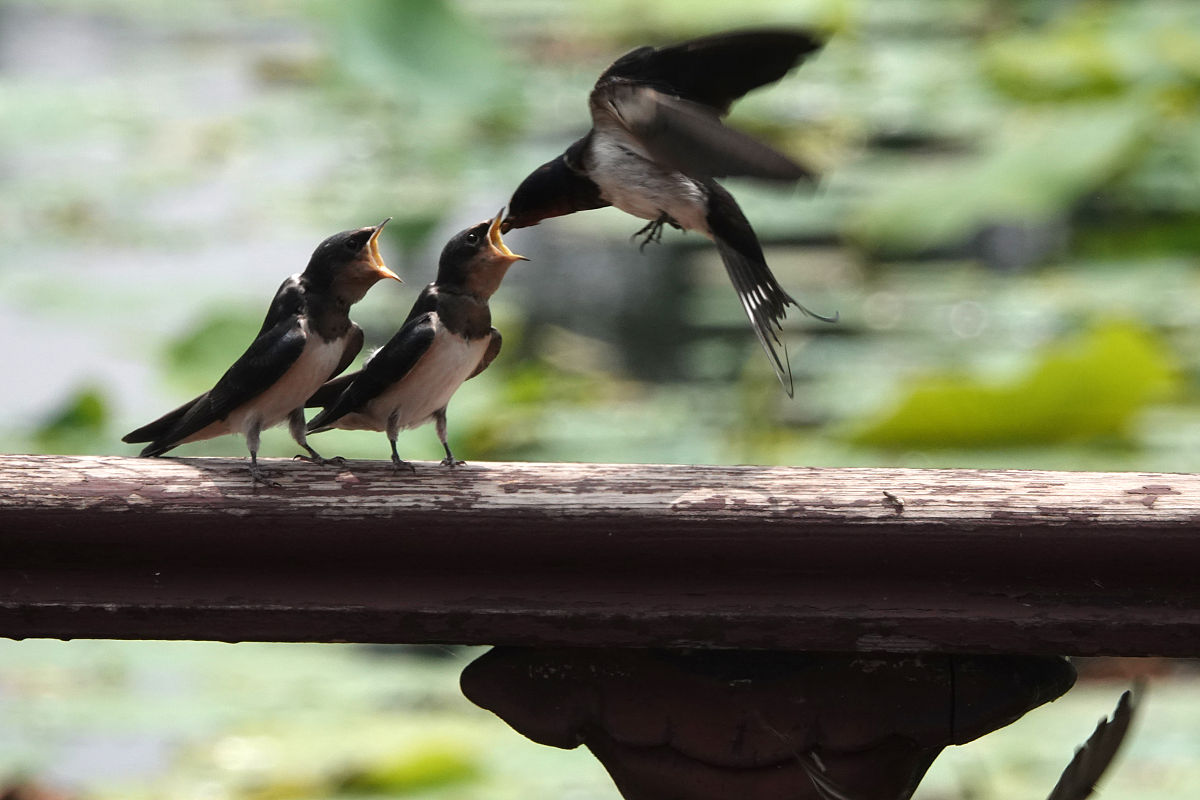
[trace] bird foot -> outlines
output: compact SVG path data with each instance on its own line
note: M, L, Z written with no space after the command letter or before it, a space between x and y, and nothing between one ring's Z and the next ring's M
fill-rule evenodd
M397 457L392 457L393 473L397 473L405 469L414 474L416 473L415 467L412 463L403 460Z
M659 243L661 240L663 227L668 224L677 229L682 229L671 217L664 213L656 219L651 221L630 236L631 240L636 239L639 235L644 237L639 246L639 252L643 251L647 244L652 243Z
M306 456L302 454L298 454L292 458L295 461L300 461L321 466L331 465L338 466L345 464L345 457L337 456L328 459L314 453L312 456Z
M260 484L264 485L270 488L282 488L282 484L267 477L268 472L256 466L251 466L249 470L252 480L252 485L256 486Z
M467 462L455 458L451 456L447 456L440 461L441 465L452 468L461 466L465 466Z

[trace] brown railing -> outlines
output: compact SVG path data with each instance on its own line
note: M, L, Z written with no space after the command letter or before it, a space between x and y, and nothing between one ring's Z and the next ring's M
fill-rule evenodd
M1200 476L1170 474L490 463L456 469L420 463L417 474L393 473L385 462L352 462L339 468L272 463L283 488L252 487L242 459L143 460L112 457L0 456L0 636L243 640L478 643L545 646L706 647L808 651L1200 656Z

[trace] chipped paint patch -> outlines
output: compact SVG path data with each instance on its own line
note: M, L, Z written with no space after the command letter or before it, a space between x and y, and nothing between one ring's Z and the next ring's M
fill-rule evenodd
M670 506L673 511L723 511L771 507L778 500L764 493L742 490L719 488L714 487L688 491L676 498Z

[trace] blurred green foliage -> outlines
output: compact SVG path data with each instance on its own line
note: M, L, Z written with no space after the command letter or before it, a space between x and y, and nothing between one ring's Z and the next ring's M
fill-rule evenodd
M336 782L338 793L348 795L364 795L403 796L426 790L457 786L478 781L483 776L479 759L460 743L452 742L435 743L427 742L417 749L358 767L343 774Z
M991 223L1037 223L1064 215L1078 199L1118 174L1143 142L1147 121L1138 105L1045 112L1026 110L1009 118L992 151L981 157L933 165L916 165L894 179L860 207L848 223L848 233L859 243L885 253L908 254L964 241Z
M927 378L915 384L892 412L865 424L851 439L859 444L891 448L977 448L1127 438L1136 415L1149 403L1165 399L1177 385L1177 368L1163 343L1142 327L1127 323L1109 323L1095 328L1082 337L1046 348L1026 375L1005 383L989 383L966 377L943 376Z
M355 310L371 349L389 339L416 288L431 278L440 235L462 226L463 207L496 208L520 179L587 128L586 92L600 69L628 47L754 24L811 25L831 33L827 48L786 79L737 103L731 124L767 138L826 173L814 193L731 183L784 286L810 306L843 312L836 327L788 321L797 399L785 401L756 347L712 249L694 236L672 235L644 254L625 242L637 222L614 212L589 212L511 234L516 249L536 241L540 258L509 278L497 298L506 349L486 374L467 384L450 405L450 443L462 458L844 464L919 462L953 451L957 464L1186 467L1190 425L1200 385L1200 316L1191 310L1200 232L1200 5L1177 1L1064 3L921 0L893 3L840 0L570 4L530 0L356 0L253 7L221 2L174 16L166 3L132 0L59 0L29 17L139 42L136 62L100 61L104 81L0 78L5 148L29 157L0 194L0 232L18 263L41 263L34 242L130 251L152 279L63 282L50 270L0 272L0 290L10 303L81 331L166 376L153 410L131 406L155 393L102 389L112 420L55 412L47 434L0 430L4 448L130 453L115 435L210 387L254 335L265 303L228 271L206 278L205 265L281 236L312 243L333 230L390 215L389 260L410 285L372 294ZM1123 317L1153 345L1113 350L1114 374L1136 374L1157 357L1174 373L1173 390L1134 396L1115 383L1093 387L1100 401L1063 390L1074 361L1061 354L1095 338L1091 321ZM387 456L383 434L331 431L315 440L323 450L357 459ZM436 437L428 430L405 433L399 447L408 458L441 459ZM225 439L182 447L178 455L243 454L241 442ZM285 431L265 436L264 455L295 454ZM1027 375L1007 385L945 376L997 375ZM76 168L53 174L64 150ZM287 262L264 286L301 266ZM147 319L116 313L128 303ZM1054 425L1055 412L1083 427Z
M73 454L86 454L102 452L106 449L102 442L111 433L109 427L111 412L103 390L98 387L88 386L77 390L67 398L61 407L53 411L48 417L33 433L33 441L41 452Z
M385 342L434 268L439 235L465 226L464 208L495 210L521 178L587 129L586 94L599 71L625 48L754 24L814 25L833 33L826 50L783 81L736 104L731 121L824 170L817 190L791 192L731 182L783 286L813 308L842 311L838 326L787 322L797 398L782 396L707 242L671 233L644 255L626 240L639 223L617 213L589 212L510 236L514 250L538 241L541 259L509 277L495 304L505 349L489 370L459 391L449 409L451 446L461 458L738 463L1195 470L1200 435L1200 3L1178 0L1055 2L1048 0L779 0L565 3L548 0L311 0L301 3L55 0L0 3L7 59L1 72L0 311L25 342L35 331L49 342L37 356L53 369L79 349L72 389L37 408L37 424L0 429L3 449L133 454L119 434L212 385L257 331L268 298L226 263L246 250L273 259L267 291L302 264L283 261L333 231L389 216L388 259L410 282L356 306L370 348ZM367 795L448 798L616 797L591 756L536 747L462 701L451 671L407 659L371 661L339 649L1 641L0 772L53 773L114 728L132 753L144 742L163 746L150 775L118 776L88 793L95 798L308 798ZM1113 700L1106 689L1099 705L1075 709L1081 728L1046 733L1074 692L1038 719L941 758L927 787L934 797L1034 797ZM1147 763L1116 796L1151 798L1194 783L1194 701L1191 694L1161 704L1175 726ZM385 460L384 434L334 431L313 439L323 454ZM89 377L99 360L150 365L151 380L110 386ZM432 429L402 435L405 458L441 459ZM243 443L231 437L181 447L177 455L244 455ZM297 449L283 429L266 434L263 454L288 457ZM1010 748L1000 761L972 755L991 745ZM1027 742L1063 741L1049 760Z
M261 324L261 315L246 309L240 311L227 307L202 316L197 324L166 343L164 349L164 359L167 373L180 387L193 394L198 394L210 389L241 353L248 347Z

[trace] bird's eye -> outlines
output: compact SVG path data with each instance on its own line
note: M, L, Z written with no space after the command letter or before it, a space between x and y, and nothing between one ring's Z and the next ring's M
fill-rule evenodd
M479 241L479 234L472 232L467 234L466 239L466 243L470 245L476 245Z

